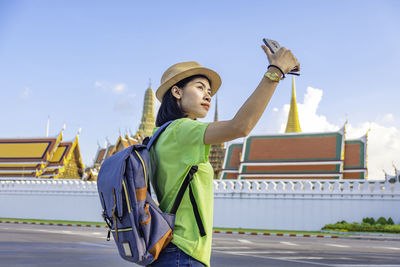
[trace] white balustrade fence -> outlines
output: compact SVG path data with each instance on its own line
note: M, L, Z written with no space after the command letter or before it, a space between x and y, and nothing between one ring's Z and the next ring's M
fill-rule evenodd
M214 180L214 227L223 227L270 229L303 230L318 230L326 224L344 220L351 222L355 221L359 222L365 217L391 217L396 223L400 223L400 183L391 184L386 182L354 181L306 181L294 180L286 181L264 180ZM0 218L25 218L82 221L103 221L101 217L101 209L96 182L90 182L75 180L0 180Z
M293 180L289 181L259 180L236 180L232 181L218 180L214 182L214 227L225 227L265 229L308 230L319 230L326 224L344 220L348 222L360 222L365 217L391 217L396 223L400 223L400 183L391 184L386 182L348 181L305 181Z

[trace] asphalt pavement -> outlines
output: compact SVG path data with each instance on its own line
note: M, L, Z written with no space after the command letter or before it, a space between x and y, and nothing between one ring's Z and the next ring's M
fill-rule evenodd
M400 240L377 238L360 239L356 238L318 238L250 235L228 234L214 234L211 266L302 266L336 266L340 267L349 266L400 266ZM106 242L106 230L102 228L58 226L19 224L4 224L0 225L0 266L10 267L19 266L55 266L59 267L70 266L138 266L120 259L113 240Z

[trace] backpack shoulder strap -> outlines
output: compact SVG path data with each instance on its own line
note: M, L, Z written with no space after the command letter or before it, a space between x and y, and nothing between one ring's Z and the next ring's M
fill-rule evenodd
M170 124L174 121L172 120L170 121L169 121L163 124L150 139L147 145L147 149L150 150L151 147L156 141L161 134L168 126Z
M189 193L190 199L195 217L198 227L200 234L202 237L206 235L205 229L199 213L198 208L192 189L191 184L190 184L192 180L194 175L197 171L198 170L198 166L194 165L196 166L192 166L183 183L179 191L172 207L170 213L175 214L176 214L182 200L184 194L188 186L189 188Z

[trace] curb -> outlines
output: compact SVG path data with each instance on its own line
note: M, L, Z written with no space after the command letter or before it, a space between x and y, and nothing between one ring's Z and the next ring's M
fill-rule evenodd
M14 221L4 221L0 220L0 223L17 224L24 224L41 225L45 225L58 226L62 226L87 227L100 228L103 226L99 225L79 224L73 224L67 223L69 224L53 223L36 222ZM106 227L105 225L104 227Z
M231 234L246 235L271 236L290 237L294 237L317 238L335 238L356 239L369 238L373 239L392 240L390 237L392 236L374 236L370 235L366 236L345 236L317 234L313 235L314 234L301 234L289 233L291 234L283 233L271 233L267 232L263 233L257 232L232 231L224 231L214 230L213 233L222 234ZM0 225L1 223L10 224L21 224L42 225L59 226L80 227L103 228L107 228L106 224L105 226L99 225L81 224L65 223L67 224L55 223L33 222L18 221L0 220ZM398 241L398 239L393 239L393 240Z
M339 236L333 235L318 235L302 234L298 234L290 233L292 234L278 233L271 233L265 232L267 233L253 232L245 232L241 231L237 232L233 231L224 231L214 230L213 233L228 234L250 235L275 236L292 237L299 237L320 238L339 238ZM100 228L103 226L99 225L79 224L72 224L68 223L68 224L55 223L33 222L10 221L4 221L0 220L0 223L17 224L22 224L43 225L60 226L81 227L85 227ZM108 226L104 226L105 229Z
M339 238L339 236L335 235L325 235L317 234L319 235L303 234L296 234L292 233L288 234L282 233L272 233L264 232L266 233L254 232L246 232L238 231L240 232L224 231L214 230L214 233L226 234L230 234L249 235L253 235L272 236L293 237L299 237L318 238Z

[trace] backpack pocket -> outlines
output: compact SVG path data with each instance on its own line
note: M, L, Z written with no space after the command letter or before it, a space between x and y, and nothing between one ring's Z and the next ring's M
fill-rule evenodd
M112 229L111 231L115 240L119 240L116 242L120 256L126 260L130 261L137 262L142 260L145 248L136 242L140 240L136 235L136 229L131 227L124 227L126 228L120 227L122 228Z
M147 200L144 204L144 208L140 209L139 224L140 230L146 245L147 250L153 256L155 261L158 257L160 252L164 248L169 244L172 239L173 235L173 224L175 216L172 214L163 213L159 208L154 202Z

